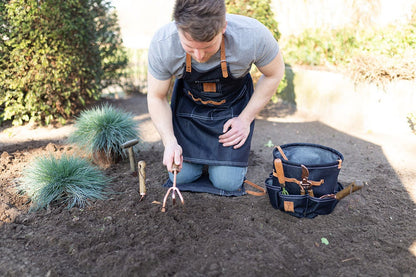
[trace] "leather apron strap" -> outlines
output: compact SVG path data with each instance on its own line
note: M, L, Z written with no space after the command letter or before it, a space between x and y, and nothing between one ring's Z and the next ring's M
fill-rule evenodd
M224 37L223 35L220 48L221 66L222 74L223 78L227 78L228 76L227 64L226 59L225 46L225 42ZM192 58L190 54L186 53L186 72L190 73L192 70Z
M191 54L190 56L187 52L186 54L186 72L189 72L189 74L192 70L192 65L191 67L192 59Z
M221 55L221 66L223 78L227 78L228 77L228 73L226 59L225 47L225 43L224 36L222 38L221 47L221 51L220 49Z

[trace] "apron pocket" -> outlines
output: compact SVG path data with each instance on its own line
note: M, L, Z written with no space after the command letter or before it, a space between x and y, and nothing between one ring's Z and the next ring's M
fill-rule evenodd
M227 120L235 116L232 108L221 108L223 107L213 108L212 106L200 105L196 105L189 99L184 97L178 104L177 113L178 116L186 118L192 118L201 120L216 121L223 120ZM220 128L222 132L222 125L221 124Z
M223 93L217 92L206 92L198 90L190 89L183 89L183 94L197 105L202 105L212 107L216 107L224 105L228 105L228 101Z

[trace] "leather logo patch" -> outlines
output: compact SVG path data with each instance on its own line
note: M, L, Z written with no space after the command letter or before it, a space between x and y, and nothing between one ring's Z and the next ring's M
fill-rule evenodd
M203 83L203 91L206 92L216 92L216 83Z
M287 212L294 212L294 202L288 201L284 201L284 210Z

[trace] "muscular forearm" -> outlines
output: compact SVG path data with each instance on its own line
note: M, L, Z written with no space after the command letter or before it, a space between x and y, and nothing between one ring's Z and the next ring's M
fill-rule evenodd
M174 140L174 137L172 123L172 114L167 98L170 82L170 80L159 80L155 78L149 73L148 76L148 90L147 97L149 113L154 124L156 128L160 135L165 146L169 141Z
M246 122L250 123L254 120L256 116L267 104L273 95L276 91L280 81L280 79L267 77L263 75L258 81L252 97L247 105L240 115L239 117Z
M163 162L167 167L167 169L171 172L173 163L179 165L181 170L182 164L182 149L180 145L178 145L173 129L172 118L172 112L169 104L167 98L170 82L170 80L158 80L149 74L148 75L148 94L147 96L149 113L154 124L157 130L160 135L165 148Z
M172 113L168 102L166 98L160 98L152 96L149 93L147 98L148 102L149 113L154 124L157 130L161 137L162 141L165 146L170 143L176 143L176 139L174 135L172 124Z
M239 117L243 120L250 123L253 121L256 116L265 106L269 101L273 95L275 93L284 74L284 65L283 58L280 52L275 59L268 65L265 67L259 69L263 74L257 83L253 95L250 100L246 107L242 112Z

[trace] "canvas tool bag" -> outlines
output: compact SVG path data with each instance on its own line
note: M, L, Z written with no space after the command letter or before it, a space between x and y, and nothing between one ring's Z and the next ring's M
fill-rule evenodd
M339 201L335 198L326 196L333 195L344 188L337 180L343 161L343 155L337 151L331 148L317 144L303 143L292 143L275 147L273 151L273 170L266 182L266 187L271 205L275 208L297 217L302 217L313 218L317 216L331 213Z

